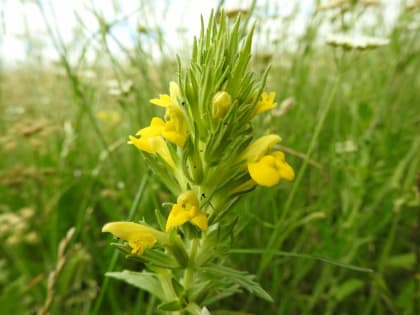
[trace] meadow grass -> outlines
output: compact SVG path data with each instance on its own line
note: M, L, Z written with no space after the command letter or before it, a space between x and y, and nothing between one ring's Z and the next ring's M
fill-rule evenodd
M256 73L271 61L272 69L267 83L277 94L278 104L287 99L294 104L286 111L274 110L273 114L259 119L258 128L262 135L268 129L283 136L282 145L297 176L293 183L283 183L272 189L258 188L238 204L235 210L239 217L232 243L231 261L238 269L257 274L257 279L276 301L271 304L243 292L208 309L232 309L249 314L417 314L420 310L420 229L419 225L420 155L419 112L420 84L419 31L408 27L417 13L403 11L389 37L389 44L376 49L362 50L326 46L317 35L327 15L314 14L292 52L278 43L275 54L264 57L257 51L253 63ZM105 221L153 219L155 209L170 197L159 181L146 166L139 152L126 144L127 136L147 124L156 109L147 102L159 94L176 75L176 56L168 56L159 63L153 60L151 52L143 50L140 41L135 49L125 51L124 57L115 57L108 45L111 35L101 28L96 38L102 50L102 60L89 65L81 52L78 64L71 63L66 46L51 32L62 60L56 65L29 64L1 72L0 137L0 235L1 241L0 302L2 314L155 314L156 301L147 294L103 276L105 272L138 267L136 262L128 261L107 244L108 240L100 231ZM109 79L119 80L119 91L110 96ZM124 92L122 87L128 79L132 82ZM257 41L264 39L265 33L257 33ZM287 20L278 20L287 28ZM74 226L74 235L66 234Z

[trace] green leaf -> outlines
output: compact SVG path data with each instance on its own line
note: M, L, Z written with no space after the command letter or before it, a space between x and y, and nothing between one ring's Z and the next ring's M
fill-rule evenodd
M203 301L203 305L210 305L220 300L224 299L233 295L241 292L240 286L235 284L228 287L226 283L222 283L217 286L216 287L217 291L213 289L213 293L209 296Z
M254 281L255 276L242 271L238 271L234 269L227 267L215 265L205 267L201 267L200 270L201 272L209 274L216 277L222 277L229 280L233 283L235 283L242 287L248 291L269 302L273 302L272 298L258 283Z
M166 219L164 215L163 215L159 209L155 209L155 213L156 219L161 230L165 230L166 224Z
M214 282L210 280L200 280L191 287L189 289L187 293L186 294L189 298L189 300L195 301L200 303L208 294L211 290L211 288L215 286Z
M183 267L187 266L189 262L189 258L183 243L177 234L172 231L172 233L170 233L170 244L168 245L168 249L169 249L181 267Z
M174 278L172 278L171 281L172 281L172 285L176 294L176 296L180 297L185 295L185 290L183 285L178 281Z
M165 253L160 250L148 249L138 258L146 263L150 263L156 266L165 268L170 269L176 269L180 267L176 260L171 256Z
M111 246L115 247L123 252L129 258L147 264L168 269L177 269L181 267L174 258L161 250L162 249L146 249L141 256L134 255L131 253L131 249L128 245L119 243L111 243Z
M277 250L261 249L256 248L254 249L248 248L250 249L232 249L228 252L239 254L253 254L258 255L263 254L266 252L271 252L274 256L297 257L295 258L311 259L319 261L347 269L361 272L372 273L374 272L374 270L367 268L360 267L335 261L330 259L319 256L298 253L292 252L281 251Z
M212 311L212 315L253 315L252 313L240 312L225 310L215 310L217 311Z
M163 303L158 306L158 309L164 311L176 311L181 310L185 307L179 300L176 300L172 301Z
M346 281L338 287L335 291L335 296L338 301L341 301L345 299L345 298L363 287L364 283L359 279L353 278Z
M25 289L25 279L22 277L14 281L7 284L8 285L3 287L0 293L0 297L1 313L4 314L21 314L23 315L30 314L29 308L25 304L27 303L22 302L16 303L16 301L22 301L23 293Z
M146 291L155 296L161 300L165 300L165 296L162 288L160 282L156 279L156 275L152 273L146 272L136 272L125 270L121 272L107 272L105 275L109 277L117 279L122 280L134 286Z
M384 263L388 266L392 267L409 269L413 267L416 262L416 255L413 253L407 253L405 254L404 254L393 256L387 259L388 260Z
M194 303L189 303L185 310L188 314L193 315L204 315L209 314L211 315L206 308L203 309L198 306L198 305Z

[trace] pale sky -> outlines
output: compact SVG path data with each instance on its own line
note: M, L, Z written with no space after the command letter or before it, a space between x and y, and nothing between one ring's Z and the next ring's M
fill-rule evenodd
M139 24L154 29L161 27L167 48L175 53L183 48L186 40L191 40L193 36L198 34L200 27L200 14L207 18L211 9L217 6L218 0L195 1L191 0L120 1L90 0L39 0L44 9L48 21L63 39L67 43L76 41L75 34L75 29L83 23L86 36L95 33L98 29L98 21L93 12L99 12L108 23L117 20L123 20L112 28L112 32L126 47L130 47L137 34L136 29ZM57 59L57 54L48 35L44 20L36 1L26 0L0 0L0 56L5 63L13 65L25 60L28 46L25 42L28 33L36 41L45 43L42 54L47 59ZM285 16L291 13L297 2L300 7L292 29L297 34L303 30L308 16L314 12L316 0L257 0L257 7L263 8L268 3L270 7L278 7L279 14ZM396 18L399 0L383 0L386 19L391 21ZM226 9L239 8L245 8L252 1L226 0L224 5ZM272 33L276 33L276 28L268 24L262 27L270 27ZM181 34L180 29L186 30Z

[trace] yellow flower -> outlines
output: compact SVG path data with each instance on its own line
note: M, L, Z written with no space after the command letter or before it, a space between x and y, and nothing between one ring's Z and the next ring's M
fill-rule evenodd
M180 91L178 85L174 82L170 82L170 95L164 94L159 96L159 99L152 99L149 101L153 104L166 108L166 112L165 117L166 122L163 127L162 132L163 137L172 142L182 147L185 143L187 137L188 131L188 127L183 113L178 103L178 98Z
M166 226L166 231L169 232L174 228L183 224L189 221L204 231L208 229L208 221L207 217L205 213L199 211L199 202L194 192L190 191L186 191L179 196L176 204L174 204L169 215Z
M187 137L188 131L188 127L186 121L182 112L178 107L174 106L168 106L165 117L166 121L165 125L163 129L162 134L166 139L176 144L181 147L183 147L185 143Z
M155 117L151 121L150 126L139 130L136 134L136 137L130 135L128 143L135 145L139 149L146 152L151 153L156 153L171 166L174 167L175 165L172 158L166 143L164 139L161 137L165 124L161 118Z
M246 160L249 162L254 162L258 160L265 155L272 149L274 145L281 141L281 138L277 135L271 134L269 135L263 136L259 138L248 146L245 150L241 157L241 158Z
M253 112L253 116L258 115L258 114L272 109L277 105L274 101L275 97L275 92L271 92L268 94L265 92L263 92L261 96L261 98L256 105Z
M275 185L282 179L293 180L294 176L294 172L290 165L286 162L285 157L283 152L277 151L270 154L269 153L273 146L278 143L282 139L277 135L273 134L261 137L249 145L242 155L241 158L247 160L247 168L252 179L259 185L271 187Z
M290 181L294 179L294 172L291 166L286 162L284 153L280 151L277 151L270 154L264 156L256 162L248 162L248 170L252 179L258 184L264 186L270 187L275 185L282 179Z
M128 242L128 244L132 249L131 253L135 255L142 255L145 249L153 247L159 239L163 239L162 233L154 229L141 224L139 224L132 222L127 222L121 221L119 222L113 222L105 224L102 229L102 232L109 232L115 236Z
M172 105L173 106L179 107L179 105L177 99L180 93L179 87L174 81L170 82L170 95L164 94L159 95L159 99L155 98L150 100L151 103L159 106L167 108L167 107Z
M231 98L230 94L224 91L218 91L214 96L212 100L212 114L213 118L218 119L224 117L226 113L227 113L232 102L232 98Z

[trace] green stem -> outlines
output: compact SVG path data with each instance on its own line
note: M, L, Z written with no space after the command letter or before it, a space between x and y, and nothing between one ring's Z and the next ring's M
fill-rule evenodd
M171 274L166 271L161 273L157 276L161 284L166 300L166 302L174 301L174 300L178 299L177 295L173 287L171 279L172 279ZM177 311L174 311L170 313L173 315L181 315L181 312Z
M195 239L192 241L192 245L188 265L185 271L184 278L184 289L187 291L193 279L194 273L194 269L195 259L197 252L199 243L199 239Z
M167 298L167 301L173 300L177 297L172 285L171 280L167 273L160 273L158 277L161 283L164 293Z
M197 254L199 244L200 240L198 239L193 239L190 252L188 264L187 268L185 269L184 276L184 282L183 280L184 290L187 291L188 290L193 280L194 276L195 262L195 258ZM192 302L194 302L195 301L190 301L190 303L187 308L191 311L191 308L194 308L196 312L198 308L199 310L199 306ZM181 313L183 314L187 314L186 310Z

